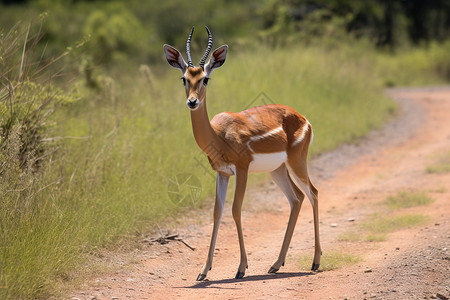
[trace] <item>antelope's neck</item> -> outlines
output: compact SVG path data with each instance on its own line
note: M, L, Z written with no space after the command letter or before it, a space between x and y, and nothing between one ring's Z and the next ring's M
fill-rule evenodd
M202 104L195 110L191 112L191 119L194 136L196 141L198 145L209 157L213 157L217 156L217 150L221 148L223 142L217 135L212 127L210 122L208 116L206 105L206 100L204 100Z

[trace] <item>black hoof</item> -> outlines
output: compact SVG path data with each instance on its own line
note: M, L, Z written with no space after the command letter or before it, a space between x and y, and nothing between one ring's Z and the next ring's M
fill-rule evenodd
M200 273L197 278L196 280L198 281L202 281L206 278L206 274L202 274Z
M268 272L269 273L274 273L278 272L279 269L278 269L271 267Z
M237 275L236 273L235 279L242 279L244 277L245 273L246 272L240 272L238 269Z
M313 263L312 266L311 270L313 271L317 271L319 268L320 264L317 264Z

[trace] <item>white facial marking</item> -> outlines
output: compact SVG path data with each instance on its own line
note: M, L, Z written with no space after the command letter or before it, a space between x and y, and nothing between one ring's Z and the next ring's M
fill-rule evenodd
M287 154L283 151L284 152L268 153L255 153L251 155L253 159L250 163L249 168L249 173L264 172L271 172L279 167L282 163L286 162L287 158Z
M250 137L249 142L248 140L247 145L251 152L253 152L255 151L251 148L250 143L256 141L264 139L271 136L276 135L284 130L283 129L281 126L261 135L255 136Z

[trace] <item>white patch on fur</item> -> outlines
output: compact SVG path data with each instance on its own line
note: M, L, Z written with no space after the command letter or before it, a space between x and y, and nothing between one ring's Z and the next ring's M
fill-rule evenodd
M264 139L273 135L275 135L283 131L283 129L281 126L261 135L255 136L250 137L249 142L248 140L247 145L251 152L253 152L255 151L251 148L250 143L256 141Z
M249 173L264 172L271 172L279 167L282 163L286 162L287 158L287 154L283 151L284 152L268 153L256 153L251 155L253 159L250 163L249 168Z
M287 164L287 167L289 174L290 177L295 184L302 192L302 193L306 195L310 201L310 202L314 209L314 200L312 194L312 192L308 183L302 181L295 173L292 168L292 167Z
M302 131L299 137L292 143L292 147L296 146L297 145L303 141L305 137L310 125L308 121L307 123L304 124L302 128Z

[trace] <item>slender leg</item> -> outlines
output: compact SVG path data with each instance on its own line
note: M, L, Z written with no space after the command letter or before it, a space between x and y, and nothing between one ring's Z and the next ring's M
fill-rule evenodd
M279 256L276 262L273 264L268 272L271 273L276 273L284 263L290 243L295 227L303 200L304 196L301 192L295 185L290 178L287 170L284 164L270 174L274 181L280 188L283 192L289 201L291 208L291 210L288 224Z
M313 262L311 270L315 271L319 269L320 264L320 260L322 253L320 244L319 229L319 225L318 204L318 192L310 180L309 183L312 194L314 200L313 209L314 222L315 242L315 253Z
M236 184L234 200L232 210L233 217L235 221L238 235L240 250L240 262L238 270L235 279L240 279L244 277L245 273L245 269L248 267L247 262L247 258L245 249L242 229L241 218L241 212L247 181L248 174L248 170L237 169L236 172Z
M306 162L298 164L292 163L288 163L287 169L288 167L289 174L292 180L299 189L307 196L311 203L313 208L314 229L315 239L315 251L314 258L311 270L316 271L320 265L321 251L319 231L318 201L318 191L311 182L309 178L306 166Z
M217 172L216 195L214 210L214 223L208 255L206 262L197 278L197 282L203 280L212 266L213 257L215 246L217 236L221 218L225 202L226 194L228 185L229 177L221 174Z

